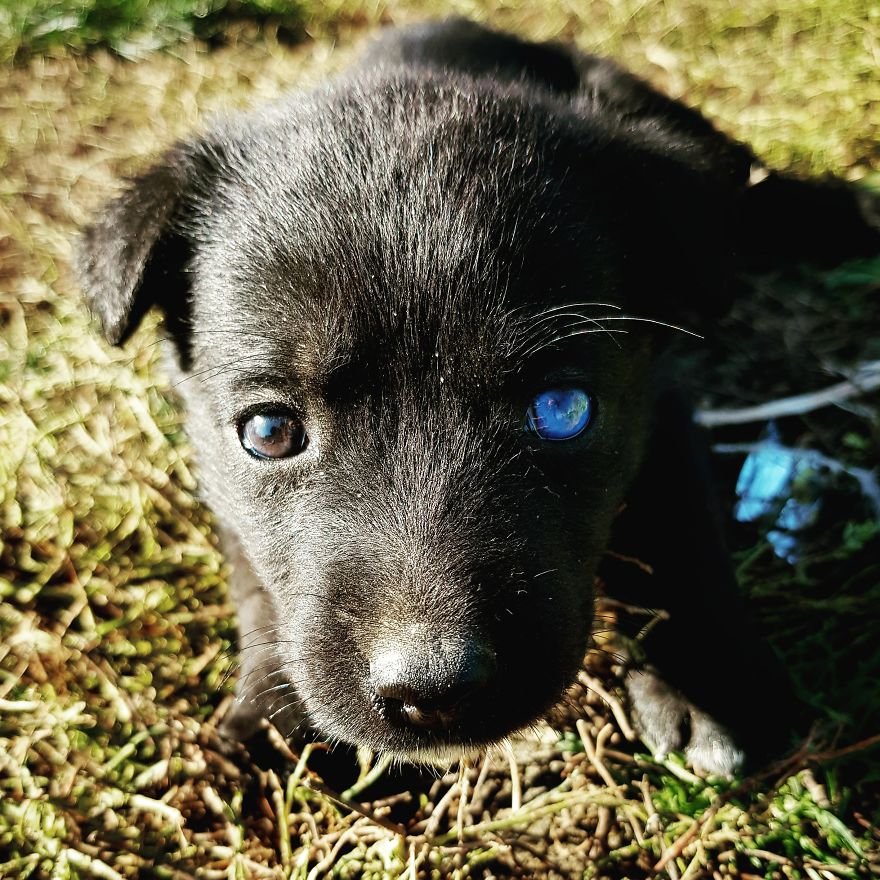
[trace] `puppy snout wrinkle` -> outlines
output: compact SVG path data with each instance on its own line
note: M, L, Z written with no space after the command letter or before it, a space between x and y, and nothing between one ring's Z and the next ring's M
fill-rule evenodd
M394 643L387 641L377 646L370 661L370 683L374 705L391 723L437 730L448 728L461 718L474 703L476 697L492 682L496 669L494 653L477 639L470 639L449 645L427 640Z

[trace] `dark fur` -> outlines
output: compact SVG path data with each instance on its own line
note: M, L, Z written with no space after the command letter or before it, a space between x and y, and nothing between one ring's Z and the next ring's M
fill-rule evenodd
M810 257L834 259L877 250L877 235L862 220L851 192L835 183L804 184L774 175L750 187L755 158L747 148L720 134L699 114L656 93L612 63L554 45L534 45L456 20L385 34L353 71L319 89L217 124L205 134L175 147L110 207L84 235L79 266L84 289L111 342L122 343L148 308L158 303L166 315L207 499L220 521L244 634L242 702L225 729L244 736L265 713L292 729L300 717L329 737L419 758L487 744L530 722L553 704L577 671L588 641L593 611L592 583L619 511L615 541L654 566L649 586L616 578L639 602L671 608L672 620L656 637L655 672L634 673L630 687L648 739L659 750L688 746L695 763L727 772L741 760L737 742L757 752L779 720L774 660L755 643L725 557L687 408L675 397L657 395L652 365L673 331L652 323L588 320L629 315L697 327L724 310L734 268L803 256L800 229L812 228L801 204L835 204L834 217L810 215L826 229L847 221L853 233L845 240L806 235ZM370 663L382 651L404 655L416 682L427 689L489 657L491 678L442 733L393 722L375 699ZM563 377L588 387L598 406L594 427L574 441L546 444L523 432L524 414L533 394ZM259 404L285 404L303 415L311 442L301 456L276 462L254 461L240 447L236 424ZM724 615L731 637L693 651L692 621ZM741 671L762 668L764 685ZM563 339L571 329L597 331Z

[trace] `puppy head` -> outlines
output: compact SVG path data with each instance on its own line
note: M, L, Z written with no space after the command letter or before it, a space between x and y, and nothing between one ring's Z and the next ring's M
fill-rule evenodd
M288 673L310 721L327 736L418 758L491 743L535 718L555 701L582 661L592 619L591 577L642 451L650 407L647 377L657 338L654 325L621 319L634 315L674 320L695 280L669 231L684 203L712 204L693 170L658 158L649 150L528 90L398 73L364 78L221 125L200 140L177 147L119 198L84 236L79 266L84 289L111 342L123 340L149 305L160 305L173 338L205 495L225 526L235 533L274 602ZM708 208L692 220L702 240L715 216Z

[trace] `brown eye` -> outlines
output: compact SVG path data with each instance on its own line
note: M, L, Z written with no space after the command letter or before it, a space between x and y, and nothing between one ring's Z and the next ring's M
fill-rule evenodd
M265 459L279 459L293 456L302 452L306 445L307 438L302 422L290 413L283 410L255 413L239 425L239 434L241 445L247 452L255 457Z

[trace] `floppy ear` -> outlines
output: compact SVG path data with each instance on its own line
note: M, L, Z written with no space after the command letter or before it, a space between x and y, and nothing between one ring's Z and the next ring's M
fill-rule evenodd
M697 111L666 96L610 60L588 55L575 55L582 82L574 107L589 120L597 120L607 128L609 138L605 154L617 193L616 208L623 222L623 233L628 243L628 282L632 307L693 327L724 312L730 301L730 281L735 264L734 205L747 184L754 155L749 148L724 135Z
M828 268L848 260L880 255L880 220L871 213L880 214L880 198L835 178L802 179L766 170L747 148L733 140L681 142L678 133L659 131L629 147L629 162L639 169L629 180L627 228L643 246L642 256L630 270L639 308L652 309L652 298L668 317L696 330L727 312L738 289L737 273L776 270L799 263Z
M77 245L75 268L89 308L99 318L105 337L113 344L123 344L152 305L163 307L172 330L185 328L189 292L184 270L190 255L189 243L182 231L185 210L192 194L198 172L197 165L190 150L182 145L169 150L158 164L130 182L128 189L106 206L96 220L84 231Z
M729 309L734 291L733 279L738 265L735 232L736 206L749 178L749 153L719 149L717 144L690 140L681 134L653 128L647 133L629 131L616 151L617 173L623 179L621 203L625 234L630 242L627 269L631 308L636 308L653 317L674 322L699 332L706 322L711 323Z
M618 166L627 205L626 229L649 248L634 268L634 284L642 288L640 308L660 283L666 287L656 305L677 310L681 320L693 324L719 316L728 308L734 291L733 276L737 270L772 270L797 261L827 266L853 258L880 254L880 199L835 179L804 180L768 171L749 147L725 135L697 111L669 98L610 61L586 55L576 57L581 71L581 94L575 105L591 115L601 110L610 118L615 145L626 165Z

